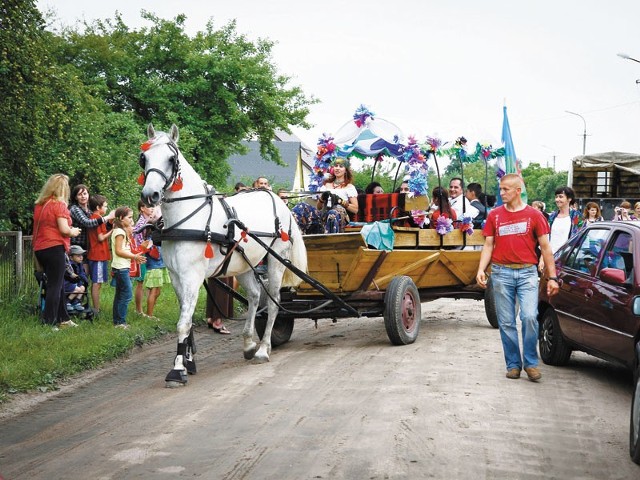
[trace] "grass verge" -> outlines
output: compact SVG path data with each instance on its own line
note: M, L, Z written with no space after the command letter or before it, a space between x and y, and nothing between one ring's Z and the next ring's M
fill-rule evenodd
M104 363L122 356L135 346L147 343L168 333L175 334L179 310L178 302L173 288L165 286L157 302L154 313L160 320L141 317L136 314L133 300L129 306L127 321L131 327L127 330L115 329L112 322L113 287L104 286L101 293L102 312L92 322L85 320L74 320L80 327L62 329L56 331L40 322L36 311L37 299L35 295L22 296L0 305L0 399L0 403L7 401L11 394L38 390L44 392L55 389L60 380L83 371L99 367ZM204 318L205 296L202 288L193 321L200 323Z

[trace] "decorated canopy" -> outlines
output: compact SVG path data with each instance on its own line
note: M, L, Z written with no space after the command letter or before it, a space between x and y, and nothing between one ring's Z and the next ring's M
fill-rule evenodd
M343 125L334 136L325 134L319 139L315 165L310 180L309 187L311 191L316 191L323 185L326 173L330 173L332 163L339 158L346 158L354 156L362 159L373 158L380 160L385 156L395 158L401 162L406 162L406 169L409 176L410 189L417 195L427 195L427 159L428 155L423 152L413 137L406 138L399 128L391 122L379 118L362 104L355 112L352 120Z

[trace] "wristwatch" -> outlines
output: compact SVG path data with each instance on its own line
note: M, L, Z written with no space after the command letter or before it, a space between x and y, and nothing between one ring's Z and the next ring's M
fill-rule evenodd
M558 282L558 277L548 277L549 282L551 280L552 280L556 282Z

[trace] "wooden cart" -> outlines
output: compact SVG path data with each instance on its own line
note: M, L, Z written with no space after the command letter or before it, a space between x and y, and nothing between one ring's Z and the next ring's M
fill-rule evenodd
M304 236L308 259L308 275L318 281L339 298L341 302L332 301L307 282L303 283L293 291L283 290L281 294L281 308L272 335L273 346L289 341L295 318L330 319L359 316L376 317L383 316L386 330L392 343L398 345L413 343L418 336L421 314L421 303L440 298L462 298L485 299L485 290L477 286L475 279L484 238L478 229L468 236L458 229L441 236L435 230L393 226L395 242L392 252L370 248L359 231L336 234ZM492 326L497 327L493 302L486 302L487 317ZM257 319L258 329L264 331L264 323Z

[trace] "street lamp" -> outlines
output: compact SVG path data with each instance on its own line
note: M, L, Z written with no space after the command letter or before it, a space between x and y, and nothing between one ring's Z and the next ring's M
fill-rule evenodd
M620 58L631 60L635 62L640 63L640 60L634 58L629 56L629 55L622 53L618 53L617 56L622 57Z
M617 55L622 58L625 59L630 60L635 62L640 63L640 60L637 59L629 56L629 55L622 53L618 53ZM636 79L636 84L640 84L640 79Z
M583 139L583 155L587 154L586 153L586 139L587 135L586 128L586 122L583 116L577 113L569 111L564 111L567 113L577 116L581 118L584 124Z

